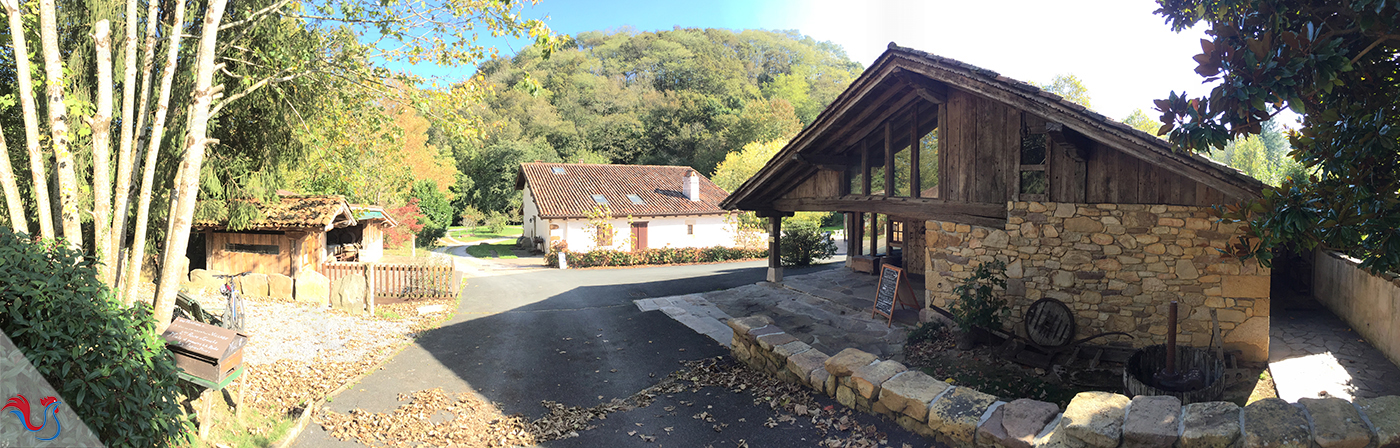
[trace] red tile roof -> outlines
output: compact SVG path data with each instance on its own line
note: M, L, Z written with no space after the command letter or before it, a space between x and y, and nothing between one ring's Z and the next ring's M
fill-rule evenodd
M257 204L264 217L254 221L246 226L248 230L271 229L312 228L324 229L341 217L350 218L350 207L345 197L336 195L317 195L313 196L281 196L278 203L265 205ZM227 223L211 220L195 220L192 226L200 228L225 228Z
M597 205L591 195L600 194L604 196L614 216L654 216L716 214L727 213L718 205L729 194L699 174L700 201L690 201L683 193L683 183L688 172L694 172L693 168L680 166L543 163L522 163L515 188L522 189L528 185L542 219L584 218ZM628 198L627 194L636 194L644 204L635 204ZM555 168L561 168L564 174L555 174Z

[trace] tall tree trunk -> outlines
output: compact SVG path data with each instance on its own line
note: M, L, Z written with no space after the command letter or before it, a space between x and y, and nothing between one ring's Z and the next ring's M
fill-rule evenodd
M59 197L63 235L69 247L82 250L81 216L78 211L76 169L74 165L74 158L68 146L68 128L64 95L64 81L62 59L59 47L56 20L56 8L54 0L39 0L41 31L41 41L46 79L46 93L48 104L48 112Z
M206 148L211 141L207 136L210 106L217 90L213 84L218 29L228 0L211 0L206 12L196 62L196 79L190 111L191 120L188 133L185 139L185 153L180 169L181 175L176 181L176 187L172 194L176 199L176 206L169 215L174 223L174 231L169 233L165 241L155 304L155 316L161 331L167 326L172 316L179 280L179 263L188 244L190 229L198 194L198 180Z
M30 162L31 175L35 200L35 208L38 215L40 236L45 239L53 239L54 233L45 159L40 144L37 110L31 76L31 69L23 26L23 16L19 8L18 0L3 0L3 5L7 12L16 64L17 79L25 126L26 146Z
M137 73L137 41L139 10L137 0L126 0L126 18L124 51L125 55L121 118L121 128L116 178L116 184L113 189L115 203L112 214L110 236L107 242L107 262L110 267L105 272L103 282L114 288L118 286L115 279L117 271L120 267L115 263L119 260L125 229L128 208L129 192L133 175L133 148L136 129L134 113Z
M152 128L145 142L146 150L141 187L137 209L137 215L128 262L126 263L127 271L122 281L127 304L134 302L140 279L145 250L156 165L164 130L178 57L181 37L184 30L185 0L175 0L174 23L167 33L169 37L166 62L163 68L159 95L157 101ZM160 321L162 330L170 317L166 317L164 321Z
M110 227L111 205L110 144L110 128L112 119L113 101L112 44L110 33L110 24L108 20L102 20L96 23L94 37L95 41L98 89L96 98L97 110L90 123L93 147L93 193L94 251L99 263L99 278L106 283L111 276L113 264Z
M28 226L24 211L22 199L19 192L16 180L9 156L8 148L3 133L0 131L0 185L5 196L11 227L18 231L25 231Z
M151 83L154 74L155 58L161 1L151 0L148 4L146 27L144 33L143 67L141 77L141 87L138 112L135 119L135 130L130 140L134 152L143 147L136 137L146 131L146 121L149 114ZM134 252L137 237L134 233L123 265L124 271L118 273L117 287L125 304L129 305L134 301L140 272L139 266L135 271L137 275L134 279L130 274L130 264L137 258L130 255ZM149 200L144 207L138 205L137 217L131 218L126 210L128 208L130 187L129 182L126 188L117 192L118 210L123 210L114 231L117 235L125 237L128 219L141 220L141 210L148 210ZM154 175L153 167L148 176L143 174L142 190L148 197L150 193L148 186ZM156 156L149 151L150 145L146 144L145 166L153 166ZM133 152L132 165L128 170L133 177L138 166L135 162L137 155ZM119 179L119 189L123 182ZM151 137L147 133L146 141ZM144 239L142 245L144 251Z

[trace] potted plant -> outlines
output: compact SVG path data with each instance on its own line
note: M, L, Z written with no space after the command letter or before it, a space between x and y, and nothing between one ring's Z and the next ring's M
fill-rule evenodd
M970 349L979 342L986 339L986 329L1002 329L1002 318L1009 313L1006 300L997 292L998 288L1005 290L1006 282L1004 275L1005 263L1000 261L983 262L975 268L973 275L954 288L953 292L959 298L951 305L950 310L961 331L958 342L958 348L964 350Z

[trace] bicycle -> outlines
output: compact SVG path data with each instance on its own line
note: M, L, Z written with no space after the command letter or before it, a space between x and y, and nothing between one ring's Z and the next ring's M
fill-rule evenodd
M245 272L240 274L224 275L215 274L214 277L226 279L226 283L220 289L220 293L225 297L226 303L226 309L224 315L218 324L221 327L231 329L237 331L243 331L245 323L245 314L242 305L242 301L234 284L234 279L253 273L251 272Z

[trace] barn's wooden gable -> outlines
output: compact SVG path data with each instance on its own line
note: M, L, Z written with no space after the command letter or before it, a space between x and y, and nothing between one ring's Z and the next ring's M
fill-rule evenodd
M1007 201L1196 205L1219 204L1257 195L1262 184L1229 168L1196 155L1176 153L1165 142L1023 83L952 60L894 46L758 173L721 204L728 208L765 211L836 211L886 214L912 219L932 219L998 227L1004 223Z

